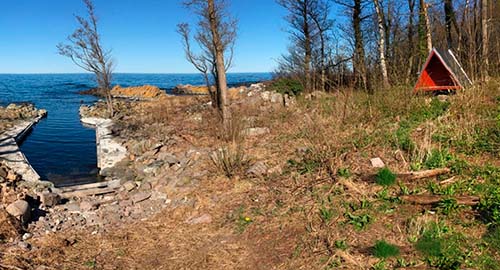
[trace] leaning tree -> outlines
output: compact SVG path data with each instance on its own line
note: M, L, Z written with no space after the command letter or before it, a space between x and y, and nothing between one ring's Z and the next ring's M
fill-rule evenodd
M98 22L93 2L90 0L83 0L87 10L87 17L74 15L79 25L72 35L68 36L68 44L61 43L57 46L59 54L70 58L76 65L85 70L94 74L97 82L99 92L105 97L109 115L109 117L113 117L114 113L113 108L111 90L111 82L114 65L111 56L111 51L103 49L101 42L101 38L98 29Z

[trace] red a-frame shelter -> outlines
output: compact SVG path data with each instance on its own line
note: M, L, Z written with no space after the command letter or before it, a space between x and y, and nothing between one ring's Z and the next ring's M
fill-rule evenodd
M433 48L428 57L424 65L414 88L414 93L420 92L443 91L453 91L462 89L472 85L471 81L456 58L451 50L444 51L440 51L434 48Z

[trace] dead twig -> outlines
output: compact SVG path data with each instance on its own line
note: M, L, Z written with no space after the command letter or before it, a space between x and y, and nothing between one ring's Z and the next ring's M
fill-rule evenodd
M456 183L459 179L454 176L450 178L442 181L438 183L441 185L445 186L451 184Z
M450 173L452 171L448 168L440 168L438 169L426 170L422 171L405 173L399 175L400 177L405 178L409 180L415 180L419 179L428 178L436 176Z
M446 196L436 195L408 195L404 196L399 197L404 201L416 204L425 205L430 205L438 203L443 200L447 198ZM480 199L479 197L475 196L461 195L463 196L460 196L452 197L452 199L456 200L457 204L463 205L474 206L478 204Z

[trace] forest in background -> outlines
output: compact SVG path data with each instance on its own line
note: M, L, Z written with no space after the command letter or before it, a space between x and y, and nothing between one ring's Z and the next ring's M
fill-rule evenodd
M329 0L277 0L288 12L286 19L289 24L290 42L288 52L281 56L276 71L277 76L298 79L306 91L320 90L331 91L340 87L353 87L371 92L378 87L414 84L422 66L433 47L442 50L451 49L472 81L485 80L500 73L500 19L494 14L500 14L500 1L494 0ZM341 11L344 18L332 17L333 9Z

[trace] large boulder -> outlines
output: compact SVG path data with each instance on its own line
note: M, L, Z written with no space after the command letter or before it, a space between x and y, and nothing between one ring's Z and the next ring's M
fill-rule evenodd
M29 205L27 201L23 200L17 200L7 206L6 211L12 216L16 218L22 222L25 223L29 221L31 213L31 210Z

